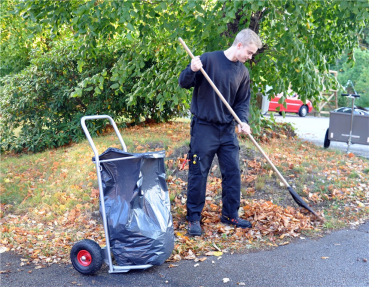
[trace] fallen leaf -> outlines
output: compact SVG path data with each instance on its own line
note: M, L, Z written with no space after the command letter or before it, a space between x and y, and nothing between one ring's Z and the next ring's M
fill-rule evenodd
M330 257L323 257L325 256L321 257L321 259L328 259Z
M198 263L194 265L194 267L198 267L199 265L199 263Z
M182 259L180 255L178 254L177 254L173 256L173 259L176 261L180 261Z
M1 246L0 249L0 253L3 253L9 251L9 248L5 247L6 246Z
M213 252L214 257L215 256L219 256L223 255L223 252L219 251L215 251L217 252Z
M202 262L208 259L205 257L201 258L200 257L199 261Z
M223 278L223 283L226 283L230 281L230 279L228 278Z
M358 201L357 200L358 207L365 207L365 206L362 202Z
M213 245L220 253L221 251L221 250L213 241Z
M178 265L172 264L171 264L167 267L170 268L178 267Z
M188 251L188 255L185 257L183 258L187 260L192 260L196 258L195 253L194 255L191 249Z

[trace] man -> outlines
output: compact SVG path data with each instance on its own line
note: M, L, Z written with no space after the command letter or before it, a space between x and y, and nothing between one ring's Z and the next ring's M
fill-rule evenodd
M207 176L215 154L217 154L222 177L222 201L223 205L221 219L223 223L230 224L243 228L248 228L252 226L250 222L239 218L238 211L240 204L240 190L241 186L239 162L239 146L235 130L235 122L232 115L200 71L202 66L242 122L238 127L240 132L247 134L251 132L248 123L248 119L250 99L250 81L249 72L243 64L253 56L262 45L260 39L256 33L249 29L243 29L236 37L232 46L224 51L217 51L203 54L201 57L197 56L191 62L181 73L179 79L179 86L187 89L194 87L191 105L191 112L193 116L191 123L191 133L190 150L188 156L189 160L189 169L187 199L188 234L195 236L201 235L200 219L205 200Z

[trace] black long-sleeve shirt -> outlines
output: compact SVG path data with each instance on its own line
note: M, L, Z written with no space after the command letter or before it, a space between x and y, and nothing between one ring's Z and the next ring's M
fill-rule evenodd
M235 62L231 61L225 56L224 51L216 51L214 52L204 53L200 58L203 65L203 68L242 122L248 123L249 108L250 100L250 79L248 69L239 61ZM191 104L191 113L199 118L208 122L217 123L230 123L233 119L232 115L203 75L201 71L193 72L189 65L180 73L179 82L180 87L188 89L194 86L193 96Z

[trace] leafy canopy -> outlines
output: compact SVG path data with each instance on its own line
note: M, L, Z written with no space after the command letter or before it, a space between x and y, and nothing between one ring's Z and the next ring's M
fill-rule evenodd
M34 42L42 40L48 48L33 56L41 58L67 49L76 69L76 75L70 79L69 98L65 97L64 101L83 101L85 106L79 105L78 116L89 111L96 113L111 113L108 105L93 109L87 109L92 98L112 100L110 107L115 105L115 97L122 98L121 112L116 111L113 116L126 116L137 121L150 118L156 121L162 121L186 112L192 92L178 88L177 81L180 71L191 61L177 40L182 37L195 54L199 55L207 51L225 49L231 44L237 32L249 27L259 34L264 44L248 67L251 73L254 93L268 85L274 87L270 94L286 91L289 85L301 98L319 102L321 91L334 83L327 72L330 64L346 49L350 51L357 45L358 33L369 17L368 1L305 1L301 0L237 1L222 0L218 1L132 1L74 0L68 1L35 0L31 1L19 1L14 10L14 14ZM251 108L251 124L257 133L261 121L255 99ZM102 55L111 59L110 64L100 66L100 70L87 71L93 61L98 61ZM10 119L18 119L15 110L3 114L3 120L10 131L14 125L10 124ZM9 101L16 93L10 88L3 97ZM72 120L59 113L66 125ZM16 125L25 127L26 120L19 121ZM36 114L47 122L47 115ZM22 93L20 97L28 97L28 93ZM45 129L44 124L40 124L40 129ZM70 140L75 137L69 133ZM23 109L18 107L18 113ZM16 81L11 82L16 86Z

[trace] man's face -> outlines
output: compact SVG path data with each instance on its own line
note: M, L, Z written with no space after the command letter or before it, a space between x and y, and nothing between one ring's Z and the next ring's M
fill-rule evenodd
M245 46L244 46L240 43L237 44L237 49L236 56L237 60L243 63L247 62L246 61L251 59L253 55L257 52L258 49L256 45L254 44L249 44Z

